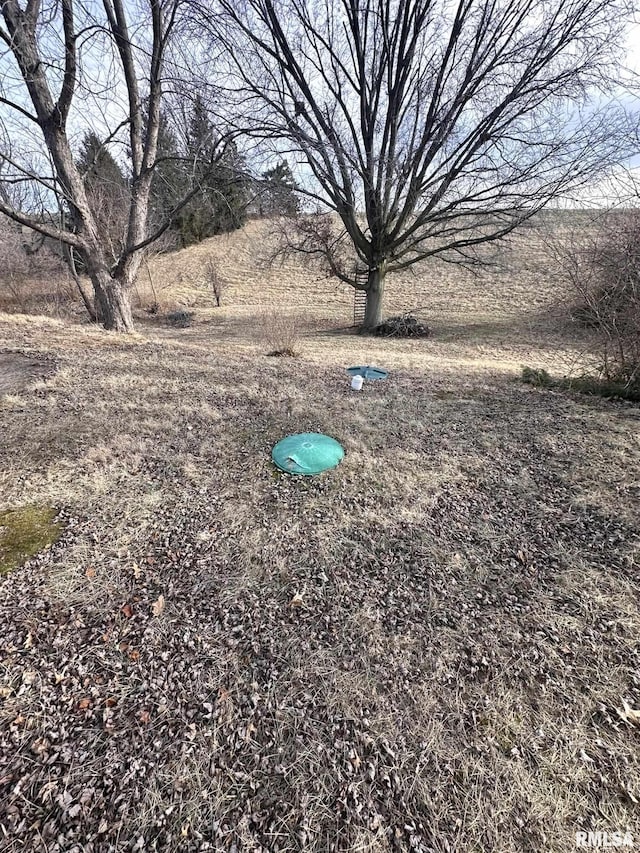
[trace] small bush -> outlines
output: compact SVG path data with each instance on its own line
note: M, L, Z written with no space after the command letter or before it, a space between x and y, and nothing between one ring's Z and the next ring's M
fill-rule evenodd
M194 312L183 310L177 310L167 315L166 319L168 324L169 325L175 328L188 328L193 324L194 316Z
M296 315L284 313L275 309L264 311L260 316L258 323L258 336L267 350L267 355L279 357L297 357L299 353L302 319Z
M640 402L640 389L635 389L624 383L616 382L602 377L585 375L574 377L563 377L555 380L545 369L532 368L523 366L521 376L521 382L540 388L555 388L559 390L573 391L589 395L598 396L608 399L614 398L623 399L634 402Z
M424 324L420 323L416 317L411 314L406 314L387 319L373 329L373 334L380 336L407 337L427 337L431 334L431 330Z
M597 235L588 244L567 251L564 264L576 296L571 313L574 320L594 330L596 338L601 382L612 387L622 386L628 399L630 393L640 393L640 211L612 212L603 222Z
M283 348L276 349L267 353L267 356L272 357L298 357L298 351L292 348L287 347Z
M640 388L635 388L623 383L596 377L583 376L572 378L565 378L559 383L560 387L569 390L577 391L584 394L603 397L609 399L622 399L634 402L640 402Z
M204 265L203 273L206 284L212 295L217 307L221 307L221 301L223 292L226 288L226 283L220 275L217 267L213 258L208 258Z

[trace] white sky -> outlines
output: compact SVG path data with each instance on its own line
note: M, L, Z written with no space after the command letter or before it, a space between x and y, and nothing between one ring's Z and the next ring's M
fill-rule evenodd
M628 164L615 170L611 177L581 191L578 196L568 202L568 206L607 206L614 204L623 206L640 202L640 117L638 123L638 155L630 160ZM621 95L622 102L633 112L640 114L640 22L629 27L626 46L627 50L620 72L620 82L633 80L637 74L636 91L626 89Z
M627 42L628 53L627 62L630 68L640 73L640 23L631 26L629 30L629 34Z

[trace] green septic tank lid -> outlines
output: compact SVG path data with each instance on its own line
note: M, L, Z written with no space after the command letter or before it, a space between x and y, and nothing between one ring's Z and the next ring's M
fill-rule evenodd
M388 378L388 371L378 367L368 365L366 366L354 366L347 368L347 372L352 376L361 375L364 379L373 380L380 380Z
M341 445L334 439L326 435L317 433L304 433L287 436L276 444L272 451L272 458L277 467L286 472L294 474L313 475L337 466L344 456L344 451Z

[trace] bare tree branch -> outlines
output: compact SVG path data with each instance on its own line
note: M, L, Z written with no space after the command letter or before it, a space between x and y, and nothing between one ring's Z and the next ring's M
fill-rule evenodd
M341 0L319 4L312 0L219 0L214 9L199 5L200 18L217 43L225 44L228 71L240 104L252 106L260 121L256 133L285 141L308 165L306 191L322 200L340 219L353 244L355 254L370 270L368 323L379 319L385 275L431 256L465 257L481 243L501 238L554 199L632 153L631 123L611 96L614 79L611 68L632 7L623 0L459 0L452 4L428 0ZM303 249L309 252L308 234Z
M1 0L0 10L6 31L0 28L0 36L9 49L3 58L7 68L12 59L17 69L0 98L0 121L10 153L0 159L8 167L0 177L0 213L74 249L73 263L81 261L93 285L98 313L107 328L130 332L133 324L129 295L146 249L171 225L172 216L202 190L193 180L162 223L155 223L152 234L148 223L152 180L159 164L157 147L165 78L177 89L187 72L174 62L167 73L166 64L187 5L181 0L147 0L137 7L122 0L102 0L102 4L85 4L77 0L63 0L43 7L38 0ZM129 147L119 160L130 159L130 176L111 191L91 178L91 161L81 170L76 162L67 125L77 127L79 119L106 127L95 136L94 159L99 160L115 144ZM65 212L61 224L47 211L53 203L62 205ZM31 134L25 120L33 127Z
M79 249L84 249L85 246L82 240L78 235L63 229L61 229L57 226L43 222L34 217L15 210L11 205L6 203L4 199L0 199L0 213L4 214L9 218L18 223L55 240L62 240L69 245Z

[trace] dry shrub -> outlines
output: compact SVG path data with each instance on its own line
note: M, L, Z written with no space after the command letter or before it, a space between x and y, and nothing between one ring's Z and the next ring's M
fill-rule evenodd
M616 382L629 389L640 390L640 211L613 212L606 216L598 230L581 246L568 249L565 254L565 270L568 274L575 296L572 314L576 320L593 328L596 333L600 375L608 382Z
M40 313L60 314L63 306L73 300L74 294L68 280L62 259L54 250L52 242L33 232L23 232L19 227L7 221L0 230L0 303L5 310L27 313L33 311Z
M528 366L523 366L521 373L521 382L540 388L549 388L554 384L553 380L548 371L543 368L532 368Z
M161 255L169 251L169 244L162 238L152 249L148 250L142 265L144 272L140 274L134 288L135 302L139 308L152 315L158 315L168 311L172 305L172 301L168 296L167 292L173 288L175 282L167 276L158 276L152 262Z
M167 324L175 328L188 328L193 324L194 318L194 312L182 309L178 309L168 314L166 317Z
M299 355L299 345L302 332L302 319L299 315L284 313L274 308L263 311L259 316L257 329L260 341L267 350L267 354L271 356L292 357Z
M203 273L206 286L210 291L215 301L217 307L221 307L222 294L226 287L226 283L219 273L217 266L213 257L209 257L205 262L203 269Z

